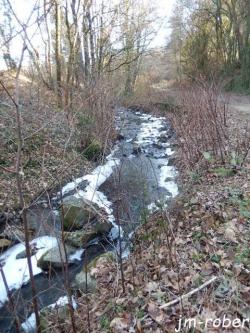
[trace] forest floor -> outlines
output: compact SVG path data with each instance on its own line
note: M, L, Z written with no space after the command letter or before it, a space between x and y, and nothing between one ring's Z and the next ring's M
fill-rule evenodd
M95 295L83 295L79 300L80 305L75 313L78 331L105 332L165 332L172 333L176 330L182 332L250 332L250 206L250 162L248 157L244 166L231 173L220 172L212 166L200 173L194 173L191 178L180 172L179 179L180 195L176 198L167 211L163 210L152 216L136 232L133 239L133 249L128 259L123 262L124 283L122 278L119 262L107 256L99 258L90 270L90 276L97 279L98 287ZM233 105L235 109L230 108L229 124L231 136L236 136L236 131L242 131L242 118L246 117L243 110L246 103L235 97ZM53 322L54 331L59 332L59 326ZM187 321L185 327L185 319L194 321Z

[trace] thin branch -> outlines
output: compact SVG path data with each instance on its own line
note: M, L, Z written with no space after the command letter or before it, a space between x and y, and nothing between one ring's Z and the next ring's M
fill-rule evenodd
M199 287L198 287L195 289L186 294L183 295L174 300L164 304L159 307L161 309L165 309L171 306L175 305L184 300L190 297L196 293L200 291L216 281L218 277L214 276L216 277L214 277L207 281Z

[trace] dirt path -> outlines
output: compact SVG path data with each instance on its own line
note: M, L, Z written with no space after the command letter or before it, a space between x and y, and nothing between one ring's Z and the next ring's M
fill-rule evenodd
M231 94L229 97L229 108L234 111L237 111L237 116L238 116L242 119L244 119L250 121L250 96L244 95L237 95Z

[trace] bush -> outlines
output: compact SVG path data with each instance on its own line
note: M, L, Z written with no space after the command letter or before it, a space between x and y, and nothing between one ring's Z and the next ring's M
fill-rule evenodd
M100 143L94 139L84 150L83 153L84 157L85 157L89 160L95 161L96 160L100 157L101 157L102 151L102 147Z
M227 152L227 145L226 143L228 138L227 127L227 112L226 103L221 96L219 87L214 83L199 82L189 87L188 89L182 88L180 92L179 101L178 101L181 108L176 109L172 117L173 125L177 135L181 152L181 161L182 165L192 169L196 165L202 161L207 163L207 157L210 155L214 162L225 163Z

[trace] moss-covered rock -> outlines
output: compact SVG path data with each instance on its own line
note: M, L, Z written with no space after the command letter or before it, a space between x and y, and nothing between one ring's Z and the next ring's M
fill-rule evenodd
M116 258L116 254L114 252L110 251L104 253L99 255L90 262L87 266L87 271L90 272L92 271L90 270L99 266L97 265L99 265L105 262L111 262L115 260Z
M107 235L110 231L112 227L112 225L109 221L100 218L92 222L87 226L80 230L69 232L64 232L64 236L65 242L71 246L80 247L86 247L87 243L91 240L99 236L103 235Z
M81 198L77 198L74 196L70 196L65 198L61 207L60 208L60 215L63 220L64 230L68 230L67 231L80 229L98 216L99 212L101 215L100 209L97 205L85 199Z

